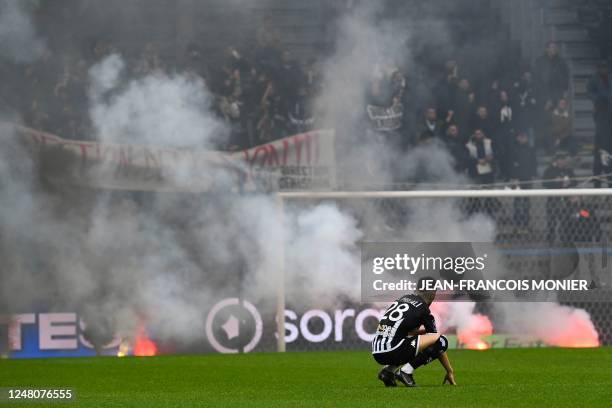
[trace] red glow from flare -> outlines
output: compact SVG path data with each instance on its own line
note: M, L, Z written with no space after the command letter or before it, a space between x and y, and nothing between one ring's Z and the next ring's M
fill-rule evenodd
M157 347L155 343L151 340L148 337L145 330L144 325L140 325L137 332L134 342L133 353L134 356L155 356L157 353Z
M448 328L455 327L457 333L458 347L476 350L487 350L492 346L481 338L493 334L493 325L487 316L480 314L473 314L474 304L462 303L453 304L444 302L434 302L431 306L432 311L441 322L442 332L445 332Z
M488 317L480 314L475 314L470 317L469 324L464 327L458 328L457 333L458 340L466 346L464 348L478 350L485 350L490 348L490 345L486 342L482 340L482 337L491 335L493 332L492 324Z
M569 314L565 320L564 330L558 333L554 333L550 338L545 339L545 343L554 346L577 348L599 347L599 343L598 334L594 328L590 320L581 316L579 313L574 312L574 313Z
M532 314L516 317L513 326L514 334L523 336L530 341L537 340L542 342L549 346L577 348L596 347L600 345L598 333L594 326L588 313L584 310L551 303L535 304ZM479 314L473 314L473 308L465 303L452 304L443 302L434 302L430 308L440 322L441 332L445 333L447 329L456 327L459 347L478 350L485 350L492 346L482 339L493 333L491 322L487 317ZM522 309L518 311L522 313Z

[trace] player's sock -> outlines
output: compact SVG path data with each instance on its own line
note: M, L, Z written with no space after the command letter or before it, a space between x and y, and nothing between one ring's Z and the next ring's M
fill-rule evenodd
M410 367L413 371L420 367L420 366L425 365L438 358L447 350L448 346L448 341L446 337L442 335L435 343L426 348L421 352L416 355L409 363ZM406 365L401 368L403 372Z
M401 367L401 371L407 374L411 374L414 372L414 368L413 367L410 363L407 363Z
M388 365L384 367L384 369L389 371L395 373L399 367L399 366L392 365Z

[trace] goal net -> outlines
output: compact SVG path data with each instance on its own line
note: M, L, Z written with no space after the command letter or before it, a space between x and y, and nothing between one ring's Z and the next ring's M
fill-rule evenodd
M489 242L504 253L505 263L519 277L586 281L593 290L586 296L547 295L539 300L560 305L562 312L572 314L577 307L589 315L602 345L612 344L612 299L610 295L612 280L607 260L610 249L607 238L612 226L612 189L569 189L553 190L533 189L509 190L370 191L304 192L278 192L279 203L284 214L322 207L332 208L354 220L362 242ZM287 293L293 283L291 266L283 264L278 286L277 318L292 307L293 298ZM330 348L329 344L298 343L285 344L281 335L278 339L278 350ZM349 341L338 342L333 348L364 348L364 340L356 337L353 343ZM309 322L311 332L318 333L325 330L324 318ZM476 301L475 310L486 316L492 307ZM330 234L337 228L330 219L322 218L320 223L329 223ZM373 331L366 323L361 329ZM370 319L369 325L375 325L375 319ZM578 324L572 331L582 330ZM353 277L359 280L359 271Z

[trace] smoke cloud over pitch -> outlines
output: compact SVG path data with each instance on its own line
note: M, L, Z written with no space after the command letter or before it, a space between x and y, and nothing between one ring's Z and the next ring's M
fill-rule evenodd
M56 311L77 310L90 326L97 325L114 328L120 336L130 337L143 319L157 338L188 342L201 338L204 332L205 311L220 299L241 294L252 301L274 297L280 265L296 273L287 276L288 296L295 296L293 304L297 306L315 298L320 305L333 304L339 287L349 297L359 297L359 283L350 277L359 271L356 243L361 236L354 218L342 213L334 204L323 204L305 208L288 208L281 218L275 197L260 194L238 195L231 193L233 185L219 186L220 190L197 197L190 195L149 195L138 201L133 195L56 186L49 189L42 186L29 153L17 143L3 162L0 189L5 268L3 272L2 305L4 310L28 311L35 307ZM215 138L224 136L224 130L210 110L211 96L201 79L185 75L156 73L130 81L122 77L123 62L120 56L112 55L90 69L90 114L99 139L106 142L140 144L199 150L206 149ZM180 171L173 174L174 182L179 185L198 175ZM212 172L217 180L232 179L221 168L198 169ZM13 129L2 128L4 139L16 140ZM32 264L24 264L23 259L32 259ZM20 168L8 168L17 162Z
M58 311L77 310L90 321L105 322L124 336L130 336L140 318L147 321L156 336L189 342L202 337L205 310L221 298L240 294L254 301L274 297L280 264L287 273L287 297L295 304L330 306L340 298L359 299L359 256L357 242L362 239L428 241L493 241L496 225L485 215L464 216L452 200L418 200L408 203L401 219L390 219L384 205L370 201L349 205L328 203L287 206L282 217L274 197L258 194L243 195L231 194L231 185L201 196L146 195L140 198L112 192L76 190L44 184L24 147L15 143L0 153L0 217L3 264L0 305L6 310L27 311L39 306ZM389 59L419 69L405 45L412 33L404 26L380 23L375 2L364 2L354 13L341 18L335 51L324 63L325 87L318 100L327 125L337 126L341 154L338 161L347 184L361 183L363 189L393 183L391 163L396 163L401 174L418 180L425 173L428 182L439 185L456 184L466 181L453 172L451 156L438 144L423 145L404 155L377 140L358 137L365 98L364 87L379 61ZM228 133L211 112L211 95L202 79L190 75L157 73L130 80L123 75L125 64L120 55L112 55L89 69L90 116L98 139L107 142L151 145L185 149L206 149ZM40 56L44 48L20 2L3 1L0 22L1 55L25 62ZM458 308L453 321L458 329L473 323L473 308ZM519 311L508 318L508 329L530 330ZM176 183L187 183L193 173L176 172ZM0 130L4 140L13 140L13 129L4 125ZM218 180L232 180L231 176L216 168L210 169ZM446 36L443 22L436 22L437 40ZM5 16L13 16L9 25L3 24ZM67 198L60 201L57 193Z

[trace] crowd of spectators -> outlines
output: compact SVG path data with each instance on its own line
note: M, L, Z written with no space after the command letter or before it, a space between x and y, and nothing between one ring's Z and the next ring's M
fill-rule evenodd
M509 181L528 189L536 175L536 149L551 154L576 155L580 147L573 133L571 108L568 93L570 79L567 63L560 54L557 43L549 42L541 56L530 66L518 63L502 72L491 72L489 76L470 75L459 55L425 72L431 89L426 98L416 91L420 77L390 59L382 59L372 67L371 78L363 84L366 104L355 108L363 110L364 127L390 145L406 151L417 145L436 140L446 145L453 158L455 169L481 185ZM197 45L189 45L180 63L163 58L155 44L147 43L139 55L124 55L131 77L141 77L157 71L185 73L203 78L214 97L214 112L231 128L231 138L221 149L234 150L250 147L318 127L319 116L313 102L323 87L320 62L316 59L297 61L288 50L281 48L280 33L269 18L257 30L256 47L248 51L231 45L226 47L221 58L212 64ZM105 41L97 41L84 55L72 54L62 59L54 58L50 52L31 64L10 66L3 65L0 70L17 70L18 81L5 81L1 94L9 106L17 107L27 125L71 139L88 139L93 134L87 112L88 68L108 55L121 51ZM609 66L603 64L599 73L589 82L589 93L595 104L598 140L607 140L610 124ZM601 38L609 28L609 22L597 30Z
M389 62L381 62L374 67L370 84L365 84L368 104L362 108L368 129L389 138L390 143L399 141L404 150L433 138L447 143L456 163L456 169L473 177L478 183L487 184L499 179L527 180L535 176L533 163L524 163L524 150L541 148L552 152L561 149L575 155L577 147L572 131L567 95L569 80L567 64L559 54L556 43L548 43L545 54L537 60L533 68L526 68L515 78L503 74L485 83L477 78L468 78L456 60L448 60L441 69L429 102L422 106L415 106L409 74ZM233 130L230 142L222 148L231 149L245 148L311 129L317 125L317 115L312 103L321 88L321 71L317 59L300 63L279 46L279 32L267 21L258 32L256 50L246 59L236 47L228 46L218 69L207 64L197 47L189 46L183 71L203 78L214 95L216 112ZM80 58L68 57L58 63L48 53L41 59L22 68L23 81L15 81L16 90L4 94L13 96L12 105L18 107L28 125L72 139L88 139L92 133L89 125L87 107L87 72L92 64L117 51L110 43L98 42L92 48L91 55ZM131 76L140 77L156 71L170 71L175 69L162 59L154 44L146 44L140 56L126 59Z
M399 143L403 149L436 140L445 144L453 157L456 170L468 176L478 184L513 181L529 189L529 182L536 177L536 149L554 155L559 153L575 157L579 146L573 134L568 94L570 80L567 62L561 57L556 43L549 42L543 55L536 60L534 65L515 72L493 72L489 78L470 78L455 59L448 60L440 72L429 102L408 112L403 108L413 106L409 77L396 67L377 68L372 77L370 92L370 103L367 108L370 130L379 135L385 135L389 143Z
M248 59L237 47L229 45L224 49L222 57L210 60L197 45L188 45L183 58L164 58L155 43L145 44L140 55L132 55L124 52L111 43L103 41L96 41L88 52L81 54L72 52L65 57L58 58L56 53L47 52L39 59L29 64L0 64L0 74L4 78L14 78L0 85L2 102L18 111L29 126L51 132L69 139L89 139L93 133L88 117L88 71L91 66L114 53L120 53L126 64L128 78L140 78L156 72L175 73L197 76L202 79L214 97L213 108L215 114L228 125L231 135L228 142L218 148L231 150L246 148L310 129L314 126L314 120L311 101L320 84L320 74L316 60L297 62L288 50L280 48L280 33L266 18L257 32L257 47L249 53Z
M577 0L571 4L577 14L579 24L588 32L590 40L594 43L602 59L597 68L596 72L592 75L587 84L587 94L593 105L593 115L595 126L593 172L595 177L594 185L599 188L606 180L608 186L612 186L612 178L600 175L612 173L612 162L611 158L612 146L612 89L610 82L612 72L610 64L612 60L612 8L610 2L606 0Z

